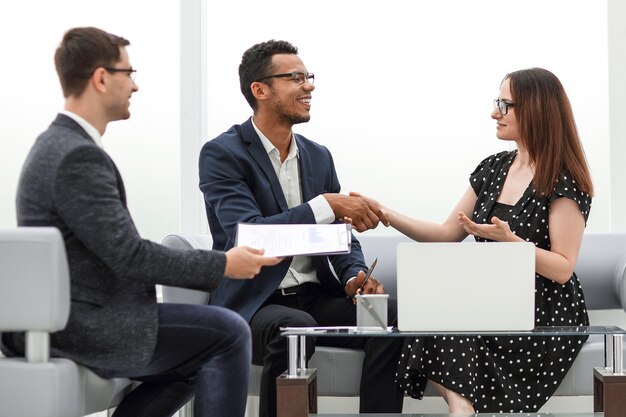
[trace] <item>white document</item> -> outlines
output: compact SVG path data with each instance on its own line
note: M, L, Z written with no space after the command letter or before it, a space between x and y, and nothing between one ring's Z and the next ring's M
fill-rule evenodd
M237 234L237 246L247 246L259 249L265 249L265 256L276 256L283 257L299 255L313 255L349 253L351 246L351 225L342 223L336 224L259 224L239 223Z

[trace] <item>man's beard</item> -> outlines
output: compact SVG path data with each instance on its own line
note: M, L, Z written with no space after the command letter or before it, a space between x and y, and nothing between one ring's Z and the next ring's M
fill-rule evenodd
M280 115L281 120L292 125L309 122L310 118L310 114L301 115L296 112L286 112L282 103L278 103L276 110Z
M282 120L292 125L294 125L308 122L310 119L310 115L300 115L296 113L291 113L293 114L282 114L281 117Z

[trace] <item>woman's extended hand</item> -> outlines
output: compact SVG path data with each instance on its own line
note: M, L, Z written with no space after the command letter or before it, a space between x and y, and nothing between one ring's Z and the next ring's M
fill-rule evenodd
M501 220L495 216L491 218L492 224L478 224L474 222L462 212L458 212L458 219L460 224L468 234L481 237L490 240L501 242L507 242L518 241L523 240L518 237L512 232L508 223Z

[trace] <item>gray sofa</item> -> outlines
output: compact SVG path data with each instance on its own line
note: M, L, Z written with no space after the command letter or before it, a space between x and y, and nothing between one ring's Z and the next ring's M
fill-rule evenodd
M626 234L611 233L601 234L588 233L584 237L577 265L576 272L583 284L588 310L626 310ZM318 347L308 366L318 370L318 396L358 396L363 351L337 348ZM554 395L561 396L593 395L593 366L604 366L604 338L598 335L590 337L567 375ZM394 298L396 294L396 248L398 243L411 241L402 235L378 235L368 232L359 236L368 265L376 256L379 260L374 276L383 282L386 290ZM168 246L178 248L194 248L211 249L211 237L206 235L196 236L170 235L164 239L163 243ZM207 303L208 293L163 287L164 302ZM249 395L258 395L261 367L252 366L249 390ZM436 395L432 387L428 387L425 395Z

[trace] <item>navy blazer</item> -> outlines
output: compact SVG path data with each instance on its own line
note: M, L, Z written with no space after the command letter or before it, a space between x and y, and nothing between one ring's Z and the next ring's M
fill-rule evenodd
M228 250L235 245L237 223L279 224L315 224L314 215L308 201L323 193L340 193L340 187L332 157L327 148L296 134L295 138L299 151L299 167L303 204L289 208L272 164L262 143L249 119L241 125L236 125L203 146L199 160L200 188L204 194L207 217L214 242L213 249ZM257 310L277 287L285 276L292 258L287 258L278 265L263 268L260 274L252 280L225 280L211 293L210 304L226 307L236 311L249 321ZM353 236L350 254L312 257L323 290L338 296L345 296L344 287L349 278L357 275L358 271L367 269L358 240Z

